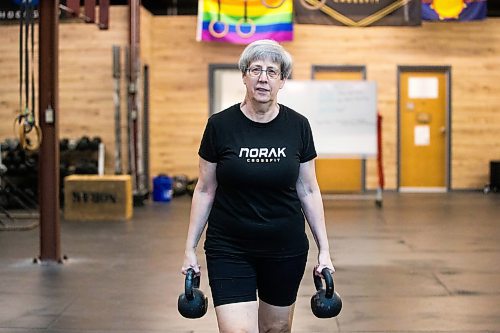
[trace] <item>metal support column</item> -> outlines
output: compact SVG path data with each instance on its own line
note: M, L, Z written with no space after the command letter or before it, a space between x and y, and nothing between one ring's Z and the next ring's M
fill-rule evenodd
M58 48L59 0L45 0L40 2L39 36L39 122L43 137L40 148L39 169L38 179L40 216L40 255L38 259L42 261L54 261L61 262L59 192L60 185L59 172L59 141L58 108L59 104L58 95Z

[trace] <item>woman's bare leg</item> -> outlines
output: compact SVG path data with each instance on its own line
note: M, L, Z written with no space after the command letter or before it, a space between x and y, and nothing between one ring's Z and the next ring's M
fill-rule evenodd
M260 333L287 333L291 332L291 329L295 304L288 306L280 307L282 306L273 306L261 300L259 302L258 320Z
M258 313L259 313L257 301L252 301L250 302L245 302L226 304L215 307L216 314L220 333L259 333L258 322Z

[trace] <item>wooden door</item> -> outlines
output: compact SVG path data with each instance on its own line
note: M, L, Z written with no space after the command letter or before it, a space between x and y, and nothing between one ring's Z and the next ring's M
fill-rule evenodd
M399 190L409 192L443 192L449 189L449 163L448 159L449 125L448 117L449 103L448 79L449 75L448 71L427 69L419 71L417 67L416 69L407 71L400 71L399 78Z
M343 193L360 192L365 190L365 162L363 159L349 158L318 158L316 161L316 170L318 182L322 193ZM326 66L322 67L318 66L313 68L313 79L318 80L365 80L365 68L362 66Z

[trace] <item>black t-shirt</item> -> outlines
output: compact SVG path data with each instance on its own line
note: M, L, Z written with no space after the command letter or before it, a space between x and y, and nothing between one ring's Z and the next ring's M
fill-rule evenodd
M305 232L305 223L300 201L296 191L296 183L299 173L299 165L317 157L310 126L306 118L288 107L279 104L279 114L271 121L267 123L254 122L245 116L237 104L229 108L211 116L205 129L199 151L201 157L209 162L217 163L216 174L218 185L208 221L205 245L206 253L246 253L271 257L293 256L303 254L308 251L308 241Z

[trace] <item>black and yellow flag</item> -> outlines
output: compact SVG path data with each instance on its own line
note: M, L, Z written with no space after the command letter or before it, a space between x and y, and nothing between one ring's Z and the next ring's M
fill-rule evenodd
M421 0L294 0L295 23L302 24L341 25L358 27L375 26L416 26L421 25Z

